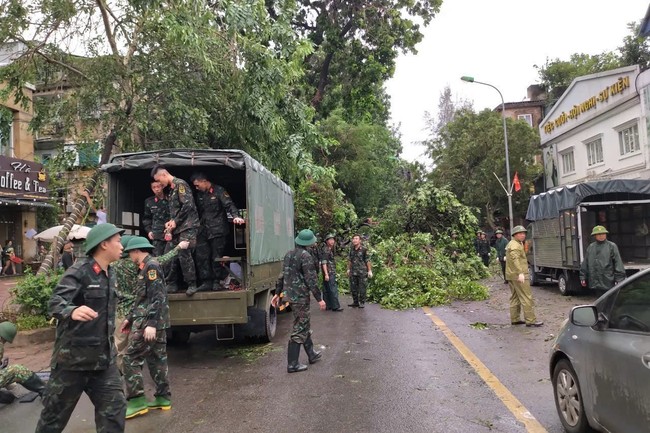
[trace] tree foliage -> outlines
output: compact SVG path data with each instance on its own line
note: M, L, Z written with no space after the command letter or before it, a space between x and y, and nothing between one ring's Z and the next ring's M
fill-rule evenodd
M628 23L629 34L624 37L622 46L618 48L620 55L620 62L621 66L632 65L638 64L642 70L650 68L650 39L639 36L640 24L632 22L633 23Z

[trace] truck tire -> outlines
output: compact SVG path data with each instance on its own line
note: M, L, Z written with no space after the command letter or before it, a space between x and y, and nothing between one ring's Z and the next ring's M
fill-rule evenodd
M189 341L191 334L189 330L184 329L172 328L168 335L168 342L174 345L187 345Z
M558 287L560 292L563 296L567 296L575 294L581 291L581 288L579 280L573 272L565 270L566 271L562 271L558 277Z
M538 284L540 282L539 281L535 272L535 268L533 265L529 264L529 277L530 285L533 286Z
M260 336L260 342L264 343L272 342L271 341L275 335L277 326L277 309L270 305L270 298L266 311L264 323L264 334Z

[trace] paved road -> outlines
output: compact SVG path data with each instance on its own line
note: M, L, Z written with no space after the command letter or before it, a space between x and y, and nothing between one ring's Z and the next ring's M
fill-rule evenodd
M460 355L422 309L396 312L370 305L364 310L348 309L340 313L316 311L313 315L314 341L324 352L323 361L311 366L307 372L288 375L286 371L286 343L291 315L280 315L279 332L274 344L255 348L263 355L255 360L246 360L255 353L248 348L217 343L209 332L193 336L188 347L169 347L174 408L167 412L156 411L127 422L127 433L167 432L430 432L526 432L524 427ZM535 288L541 318L550 325L540 329L508 326L507 288L492 280L492 299L482 302L460 303L431 310L450 328L526 407L550 433L561 433L553 404L551 388L546 367L550 333L554 333L571 305L590 302L594 297L578 299L560 297L555 288ZM39 404L12 404L0 409L0 431L10 433L32 432L38 417ZM94 431L92 409L85 397L78 407L66 432L77 433ZM478 330L468 325L477 322L488 323L488 329Z

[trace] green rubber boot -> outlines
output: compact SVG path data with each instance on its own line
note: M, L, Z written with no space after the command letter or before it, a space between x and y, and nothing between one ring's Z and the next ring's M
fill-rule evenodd
M152 401L147 403L149 409L153 409L170 410L171 408L171 401L164 397L158 396Z
M143 415L147 413L149 409L146 399L143 395L139 397L133 398L127 401L127 407L125 419L129 419L141 415Z

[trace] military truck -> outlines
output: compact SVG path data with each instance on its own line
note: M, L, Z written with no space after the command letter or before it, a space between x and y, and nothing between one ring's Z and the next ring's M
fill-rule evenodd
M178 342L186 342L192 333L216 328L216 339L232 339L236 337L250 337L267 343L274 337L276 328L276 310L270 303L276 280L281 271L283 256L294 246L294 209L291 189L283 182L245 152L237 150L173 149L156 151L119 154L114 156L101 168L108 174L108 221L126 229L127 233L144 235L141 223L145 199L152 195L150 171L157 163L165 166L172 175L188 181L194 171L204 172L213 182L224 187L243 214L246 224L231 227L231 236L224 253L241 271L241 290L200 292L189 298L184 292L168 295L171 321L171 338Z
M650 220L650 180L615 179L611 180L594 181L564 186L530 197L526 219L532 221L529 225L526 244L527 248L531 285L544 281L557 282L561 293L567 295L582 291L579 278L579 269L589 243L595 241L589 236L594 225L604 225L609 231L608 239L616 243L621 254L627 274L631 275L650 266L650 240L648 236Z

